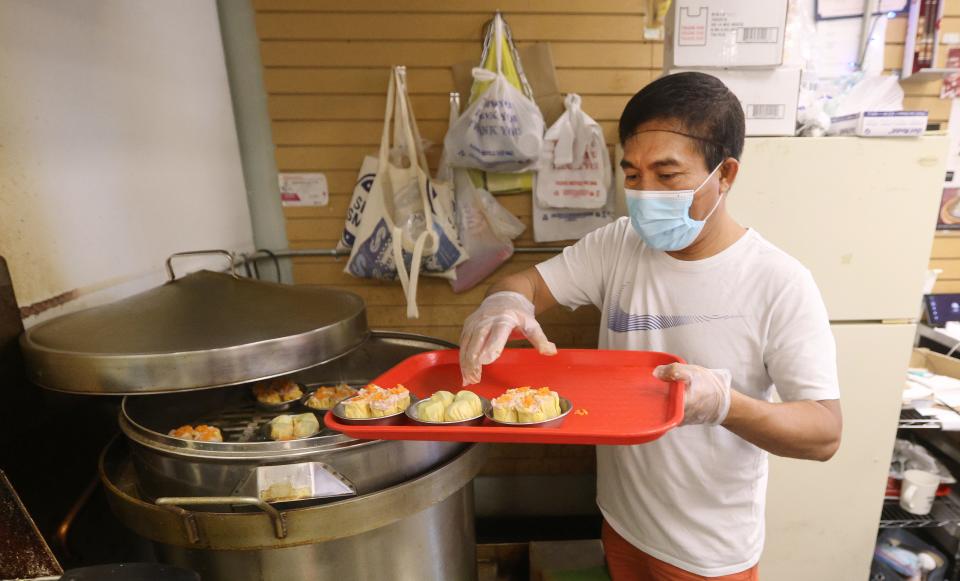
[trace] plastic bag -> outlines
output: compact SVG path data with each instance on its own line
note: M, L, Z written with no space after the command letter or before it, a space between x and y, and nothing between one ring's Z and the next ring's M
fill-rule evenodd
M536 184L535 195L542 206L554 208L600 208L606 205L608 193L611 183L611 169L609 155L601 128L596 122L582 111L580 95L568 94L565 99L565 112L546 133Z
M466 170L458 169L455 172L455 189L459 221L458 224L461 240L469 256L466 261L456 267L456 279L451 281L452 290L458 293L471 289L492 273L512 256L514 249L512 241L525 230L524 224L501 205L491 193L474 186Z
M452 291L459 293L474 287L513 255L512 240L521 234L525 228L522 222L501 206L489 192L475 186L468 170L450 168L446 163L446 151L438 168L437 179L451 179L456 198L458 234L469 258L456 267L456 277L451 280ZM459 114L459 93L450 93L450 125L454 124Z
M395 68L389 82L384 126L377 164L377 172L366 199L353 247L345 271L357 277L400 281L406 298L408 318L416 318L419 314L416 303L417 284L420 272L453 276L453 268L466 258L457 238L453 218L444 214L447 202L441 199L445 193L435 188L426 172L426 160L414 126L414 121L403 81ZM410 156L390 155L390 130L392 123L399 151L409 152ZM398 214L398 200L405 205L403 213Z
M451 166L510 173L531 170L538 162L543 139L544 125L543 118L535 102L509 82L503 72L503 21L499 12L494 19L496 73L479 67L472 70L476 81L485 82L490 81L490 85L468 108L446 134L445 146Z
M534 237L535 242L550 242L568 240L577 240L592 231L608 224L615 219L614 196L607 196L607 202L602 208L592 209L572 209L548 208L541 205L538 201L537 196L533 196L533 215Z

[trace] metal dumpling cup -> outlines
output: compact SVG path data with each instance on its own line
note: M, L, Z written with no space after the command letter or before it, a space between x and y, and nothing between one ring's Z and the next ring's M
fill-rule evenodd
M304 395L300 398L300 402L303 407L313 411L326 412L336 406L336 404L328 407L318 407L308 404L309 401L318 387L311 387L303 389ZM359 391L355 388L350 387L349 389L353 392L354 397ZM348 399L353 396L349 396L342 399Z
M409 395L410 403L406 408L390 415L366 418L350 418L346 416L345 405L348 400L343 400L337 403L331 411L338 421L347 425L370 426L378 426L397 425L405 423L405 418L406 410L413 407L417 404L418 400L412 393Z
M573 409L571 403L567 398L559 397L560 415L540 421L528 422L510 422L500 421L495 418L492 405L490 405L489 409L485 408L484 412L487 418L492 422L497 425L513 427L556 427L560 425Z
M315 414L308 412L300 414L290 414L289 418L291 422L291 429L293 429L292 422L297 421L293 418L303 416L312 416L316 421L308 433L302 434L298 436L291 436L290 438L274 440L272 430L273 422L277 420L280 416L274 418L260 426L260 432L262 437L267 440L274 441L287 441L307 439L317 435L322 431L323 427L322 419Z
M447 421L435 422L422 419L419 414L420 406L429 402L429 398L411 404L406 411L406 415L412 423L424 426L454 426L458 427L469 426L478 426L482 424L485 416L489 417L488 413L492 415L492 407L489 400L478 396L481 402L481 413L473 417L457 421Z
M302 396L275 404L263 402L259 399L253 389L252 387L250 391L257 407L264 410L272 412L280 412L287 411L300 404L302 400ZM296 383L302 392L306 393L308 390L302 383Z

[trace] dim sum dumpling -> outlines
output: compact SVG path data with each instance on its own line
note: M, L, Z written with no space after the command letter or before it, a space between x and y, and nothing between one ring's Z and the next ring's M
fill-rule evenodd
M223 442L223 437L221 431L216 427L202 424L195 427L195 438L197 441L212 442Z
M531 395L527 395L517 407L517 413L518 421L526 423L543 421L549 418L541 407L539 399Z
M370 417L384 417L396 414L403 409L398 408L398 396L386 392L376 394L371 397L370 406Z
M367 419L371 417L371 412L368 400L362 397L356 397L343 402L343 409L345 417L351 419Z
M478 395L468 390L463 390L458 392L454 401L466 401L470 403L473 416L478 416L483 413L482 402Z
M441 390L434 393L431 397L442 401L444 407L448 406L454 402L455 398L453 392Z
M294 438L294 429L292 416L284 414L273 418L270 422L270 439L277 441L289 440Z
M420 420L428 422L444 422L444 417L445 407L443 401L432 396L418 405L417 409L417 413Z
M410 393L403 385L398 384L393 388L387 389L388 393L394 397L396 413L405 411L411 402Z
M446 408L444 415L444 421L451 422L455 422L469 420L476 417L478 414L474 413L473 406L471 402L465 399L457 401L456 399L450 406Z
M538 395L535 399L540 408L544 413L547 420L561 415L561 411L558 398L555 391L548 395Z
M494 419L499 422L510 423L518 423L518 418L517 411L510 402L503 403L493 402L493 411Z
M319 421L313 413L303 413L292 417L293 425L293 438L304 438L312 436L316 434L320 431Z

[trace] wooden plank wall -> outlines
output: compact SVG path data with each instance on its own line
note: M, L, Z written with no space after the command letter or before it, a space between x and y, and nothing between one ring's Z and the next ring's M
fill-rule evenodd
M254 0L279 171L324 171L330 184L331 204L322 208L289 208L285 210L291 248L333 248L341 231L348 202L363 155L375 153L382 127L388 66L402 64L408 66L408 85L422 135L440 145L447 127L448 93L454 89L450 66L466 60L479 62L483 27L497 8L503 11L519 45L542 41L550 41L561 91L581 93L585 111L600 122L611 145L615 140L616 122L628 97L659 74L662 58L662 44L642 41L644 0L406 0L400 3L386 0ZM369 306L369 316L372 327L420 332L456 342L462 322L484 295L489 283L547 258L552 254L517 254L485 284L461 295L453 294L447 281L421 278L419 297L421 319L406 320L400 285L358 280L343 273L344 259L306 258L295 261L294 274L297 283L320 283L347 288L362 295ZM595 346L599 316L595 309L579 309L576 313L554 312L543 320L547 334L561 346ZM530 194L499 196L499 200L528 226L516 245L533 247ZM439 145L427 151L431 163L435 164L440 152Z
M951 232L943 231L936 234L931 255L930 268L938 268L943 270L934 289L938 293L960 293L960 232ZM931 122L940 122L945 130L950 116L951 101L939 99L941 81L937 81L922 83L909 81L902 83L905 94L905 108L929 110ZM906 26L906 18L897 18L888 22L886 39L885 60L885 69L900 69L903 57L903 43ZM960 32L960 0L946 0L941 28L942 33L953 33ZM945 66L947 50L951 47L941 45L935 64L941 67ZM955 118L952 122L960 122Z
M340 234L349 197L363 156L375 151L381 131L388 66L406 64L412 100L424 137L439 145L446 129L447 93L454 88L449 66L465 60L479 60L482 27L495 9L503 9L518 44L542 41L551 42L561 91L581 93L586 111L600 122L610 143L614 142L616 121L628 97L659 74L663 45L642 40L644 0L409 0L399 3L388 0L254 0L279 171L323 171L329 180L332 202L325 208L286 208L288 238L292 248L332 248ZM452 294L446 280L422 279L419 296L422 314L420 320L406 320L399 285L355 279L343 273L344 259L308 258L295 260L294 273L296 283L325 284L351 289L366 298L373 327L419 332L455 341L463 319L482 298L490 282L549 257L546 253L516 255L484 285L461 295ZM562 346L594 346L599 315L590 308L573 313L557 312L544 320L548 334ZM960 237L944 232L937 237L930 266L945 269L937 292L960 292ZM947 123L951 102L939 99L940 81L925 83L904 83L907 107L930 110L931 121ZM906 20L901 17L887 23L885 69L900 69ZM533 247L530 196L524 194L499 197L502 203L529 226L516 245ZM942 31L960 33L960 0L947 0ZM431 163L437 163L439 146L427 152ZM947 47L941 47L938 64L943 64Z

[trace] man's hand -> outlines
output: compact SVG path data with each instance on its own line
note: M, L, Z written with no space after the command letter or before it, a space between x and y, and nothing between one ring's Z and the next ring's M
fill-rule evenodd
M731 374L726 370L713 370L693 365L672 364L658 367L653 372L654 376L665 381L681 381L686 385L683 425L694 424L721 425L747 441L769 452L786 457L824 461L829 460L839 449L842 427L842 417L839 400L812 401L808 400L775 403L759 400L731 389Z
M653 375L664 381L679 381L685 384L684 417L681 425L699 424L718 425L724 422L730 409L731 397L731 374L725 369L714 370L694 365L674 363L669 365L661 365L654 370Z
M548 340L535 317L535 307L531 301L518 292L502 291L489 295L465 321L460 340L460 364L464 386L480 382L482 366L493 362L499 357L513 330L518 328L542 355L556 355L556 346Z

